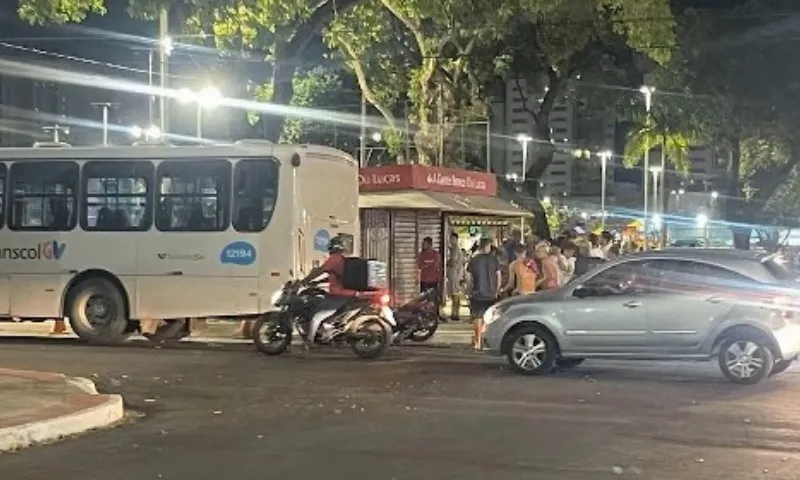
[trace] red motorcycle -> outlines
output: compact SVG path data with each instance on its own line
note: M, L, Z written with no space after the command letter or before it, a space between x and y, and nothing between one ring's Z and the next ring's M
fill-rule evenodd
M393 309L395 319L394 334L394 343L398 344L407 339L417 342L424 342L431 338L438 329L440 318L437 299L438 293L435 289L429 289L413 299Z

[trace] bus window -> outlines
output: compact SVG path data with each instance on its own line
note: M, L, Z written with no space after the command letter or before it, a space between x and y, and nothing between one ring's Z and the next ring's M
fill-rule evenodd
M5 198L6 189L7 169L5 164L0 164L0 227L4 226L5 218L5 209L6 205Z
M183 231L192 232L225 231L228 225L229 187L231 176L231 164L226 160L198 160L196 161L166 161L159 164L157 172L158 184L158 193L156 217L156 225L159 231Z
M85 163L82 169L83 202L81 216L81 225L84 230L93 231L146 231L151 227L152 207L149 194L153 182L154 172L153 164L148 161L114 162L101 161Z
M10 169L10 202L11 206L9 227L13 230L56 231L69 231L75 227L76 221L77 190L79 179L79 167L76 163L69 161L25 162L14 162Z
M245 159L239 161L235 166L234 199L234 219L233 224L236 231L241 232L262 232L270 222L276 202L278 183L278 165L275 159Z

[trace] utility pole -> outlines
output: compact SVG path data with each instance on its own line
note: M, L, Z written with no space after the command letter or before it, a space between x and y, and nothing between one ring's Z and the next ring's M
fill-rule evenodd
M367 143L366 134L367 107L366 99L362 91L361 98L361 105L360 128L359 160L359 166L363 168L366 166L366 141Z
M160 128L162 133L166 135L168 132L168 110L167 99L165 92L168 87L167 83L169 47L166 43L169 37L168 10L164 7L160 10L159 21L159 38L160 82L161 94L159 98L160 116Z

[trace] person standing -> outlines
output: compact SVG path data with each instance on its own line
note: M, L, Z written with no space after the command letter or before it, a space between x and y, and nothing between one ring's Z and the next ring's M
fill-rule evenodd
M557 262L550 252L551 247L546 243L542 242L536 246L535 250L537 258L540 259L542 275L538 282L538 286L540 290L554 290L559 288L559 272Z
M510 292L511 295L525 295L535 293L537 280L537 270L535 262L531 259L527 258L526 248L520 244L515 248L515 260L508 265L508 279L502 290L504 292Z
M473 341L474 348L479 351L482 347L483 321L483 314L496 302L501 284L501 276L500 265L496 254L492 253L492 241L489 237L480 240L478 252L471 260L467 268L470 300L470 314L473 321L474 332Z
M463 288L466 262L464 252L459 245L459 237L457 233L453 232L449 238L448 253L446 265L447 270L446 279L446 292L451 302L451 308L450 317L451 321L459 321L460 317L461 297L463 293Z
M441 301L441 285L444 273L442 263L442 259L440 253L433 248L433 241L431 237L425 237L422 242L422 249L418 257L419 280L420 286L420 294L432 288L437 292L436 301L438 307Z

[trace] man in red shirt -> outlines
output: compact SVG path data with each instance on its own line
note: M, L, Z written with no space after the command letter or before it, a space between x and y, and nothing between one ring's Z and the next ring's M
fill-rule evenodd
M337 297L355 297L359 296L359 292L345 288L342 282L342 277L344 273L345 257L345 251L344 242L338 237L333 237L330 241L328 246L329 256L321 266L314 268L304 280L306 282L313 280L325 273L328 275L328 290L330 296Z
M422 249L418 257L419 279L421 293L431 289L436 290L437 294L437 306L440 298L440 287L444 273L441 255L433 247L433 241L431 237L425 237L422 242Z

